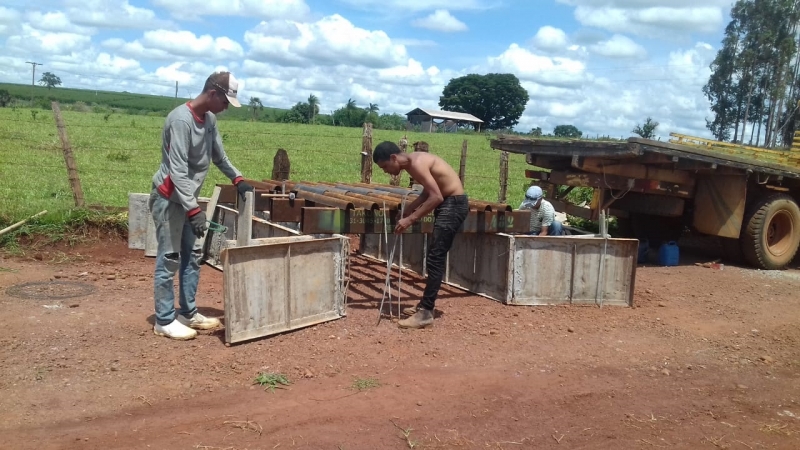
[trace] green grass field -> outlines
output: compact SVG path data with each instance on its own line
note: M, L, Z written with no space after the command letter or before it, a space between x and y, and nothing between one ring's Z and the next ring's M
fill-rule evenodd
M59 87L49 89L45 87L6 83L0 83L0 90L6 90L19 106L29 107L33 101L33 107L49 110L51 101L58 101L61 105L61 110L82 109L105 113L115 111L123 114L164 116L176 106L189 100L188 98L140 94L125 92L78 89ZM252 111L246 107L232 108L226 114L226 119L241 120L248 120L252 118ZM260 118L271 116L286 110L277 108L265 107L259 113Z
M152 176L159 163L163 118L137 115L111 115L106 121L104 114L63 111L68 137L76 157L80 179L87 204L126 207L128 194L149 192ZM47 209L50 213L41 220L56 223L68 216L74 205L53 113L44 109L0 108L0 227ZM312 125L232 121L220 122L226 150L231 160L247 178L260 180L270 177L273 158L278 147L288 151L291 163L291 180L356 182L360 180L361 129ZM468 155L466 169L466 190L472 198L496 202L499 189L499 152L492 149L486 135L472 134L407 133L409 143L422 140L429 143L431 152L440 156L457 169L463 140L468 140ZM515 209L521 201L527 183L523 171L529 167L522 156L511 154L510 158L508 201ZM229 182L216 168L212 168L201 195L210 196L214 184ZM397 142L404 134L400 131L373 130L373 145L385 140ZM373 183L388 183L389 179L377 166L373 166ZM406 175L402 183L408 183Z

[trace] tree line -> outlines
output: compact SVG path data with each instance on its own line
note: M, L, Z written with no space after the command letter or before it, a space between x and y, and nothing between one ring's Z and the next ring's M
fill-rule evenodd
M703 90L711 105L712 117L706 119L708 129L717 140L770 147L779 145L790 146L794 132L800 98L800 53L798 49L800 14L800 0L737 0L731 9L731 20L725 29L721 47L710 66L711 74Z

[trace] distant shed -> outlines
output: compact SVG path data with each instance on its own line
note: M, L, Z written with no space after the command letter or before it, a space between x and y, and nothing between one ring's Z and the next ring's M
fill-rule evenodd
M411 125L420 125L422 132L432 132L439 127L443 127L445 132L453 132L457 130L458 125L466 123L477 124L477 130L480 131L480 126L484 122L471 114L448 111L435 110L416 108L406 114L408 121ZM435 122L437 119L442 121L439 123Z

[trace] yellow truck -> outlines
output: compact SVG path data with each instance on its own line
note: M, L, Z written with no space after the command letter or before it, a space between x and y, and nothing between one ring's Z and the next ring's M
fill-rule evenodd
M669 142L632 137L625 141L598 141L543 138L529 139L516 136L501 136L491 141L491 147L500 151L523 154L532 168L525 175L545 190L547 198L560 212L597 221L602 210L618 218L623 235L654 243L677 239L687 227L697 233L719 237L726 259L746 262L756 267L769 270L786 268L794 258L800 245L800 149L778 150L730 144L672 133ZM566 201L566 193L576 187L592 187L594 193L591 205L576 205Z

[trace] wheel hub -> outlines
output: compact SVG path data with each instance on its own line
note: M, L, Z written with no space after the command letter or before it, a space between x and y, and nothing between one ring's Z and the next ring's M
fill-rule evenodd
M766 246L769 252L776 256L782 255L791 249L793 242L793 237L795 232L792 217L788 212L782 211L778 211L772 218L767 229L766 238Z

